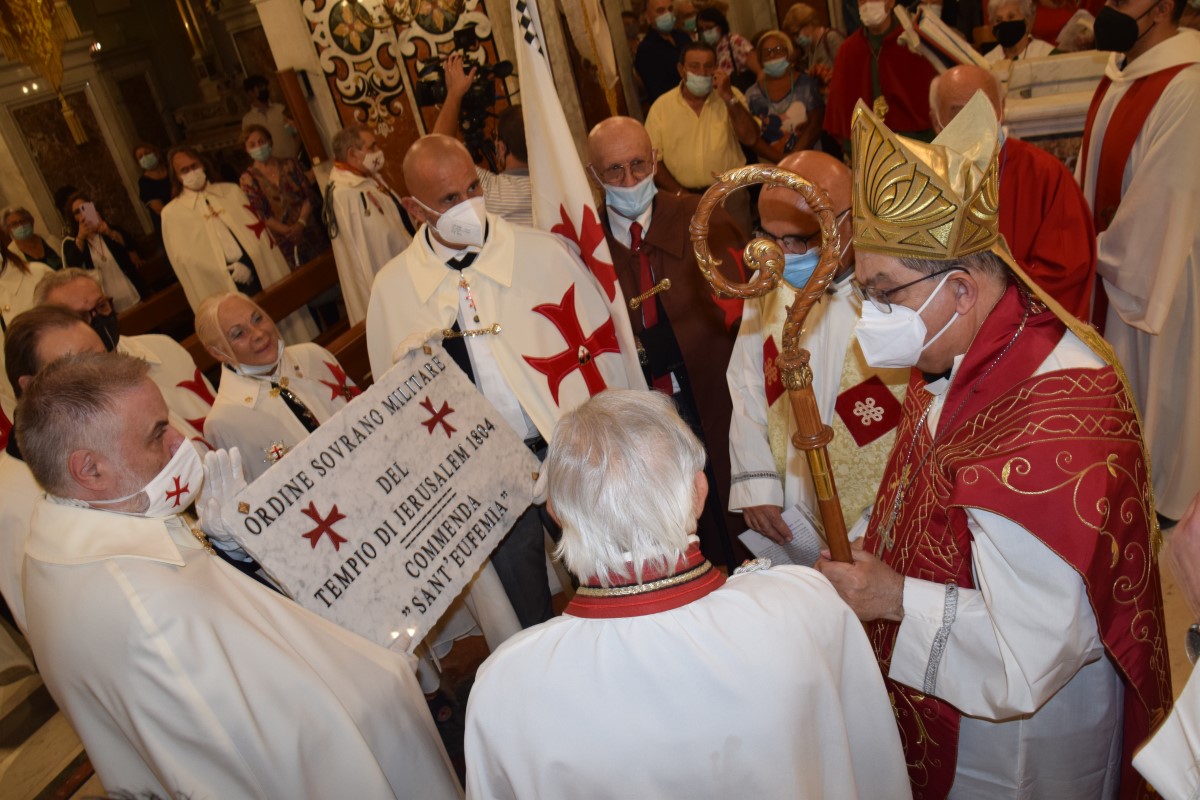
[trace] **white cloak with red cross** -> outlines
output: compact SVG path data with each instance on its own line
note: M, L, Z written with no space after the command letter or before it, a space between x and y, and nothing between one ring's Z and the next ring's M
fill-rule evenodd
M149 376L162 394L171 415L171 424L189 439L211 449L204 437L204 426L215 398L215 391L209 381L199 370L191 356L179 343L169 337L156 334L121 336L116 347L117 352L145 360L150 366Z
M490 349L506 382L542 436L549 439L559 416L605 388L647 388L635 354L622 352L618 343L621 338L595 279L557 237L523 226L515 226L489 213L487 241L473 263L460 273L446 266L429 245L423 225L412 244L379 272L372 289L367 316L368 349L373 374L382 376L400 355L429 335L452 327L458 319L460 278L468 281L480 322L468 319L463 327L469 330L500 325L500 333L488 336Z
M252 262L264 290L285 277L291 272L286 261L274 243L266 226L252 211L249 201L238 185L230 183L208 183L200 193L185 189L165 206L162 213L164 247L193 310L207 297L218 292L241 291L230 275L225 254L218 236L217 226L227 226ZM318 333L307 309L301 309L278 323L283 339L292 344L309 341Z

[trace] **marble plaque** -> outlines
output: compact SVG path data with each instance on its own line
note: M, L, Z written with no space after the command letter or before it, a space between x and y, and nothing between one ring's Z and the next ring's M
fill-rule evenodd
M235 498L242 524L239 541L281 587L301 605L379 644L412 651L469 581L531 501L538 461L439 345L413 351Z

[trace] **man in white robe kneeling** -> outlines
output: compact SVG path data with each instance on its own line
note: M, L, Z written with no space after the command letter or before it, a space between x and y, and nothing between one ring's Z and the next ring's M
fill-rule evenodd
M707 492L704 450L665 394L609 389L560 419L544 465L551 511L564 529L559 554L582 585L562 616L513 636L479 669L466 716L467 796L483 798L751 797L774 798L910 798L911 794L891 708L861 625L823 577L809 568L753 562L728 580L701 555L694 532Z
M217 798L408 798L430 800L461 797L460 789L416 681L410 660L342 629L260 585L217 558L206 538L182 516L200 491L201 528L214 536L228 536L231 498L243 486L238 451L209 453L203 464L192 444L168 424L166 405L141 360L115 353L74 355L48 365L27 386L18 413L18 436L27 465L48 495L34 506L26 550L24 584L29 640L45 684L78 733L105 788L172 797Z

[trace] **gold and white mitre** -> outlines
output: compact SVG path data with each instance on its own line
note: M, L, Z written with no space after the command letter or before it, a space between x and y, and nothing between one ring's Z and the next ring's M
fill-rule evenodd
M900 257L951 260L993 248L999 237L998 227L999 183L998 171L999 127L992 104L979 92L930 144L895 135L861 100L855 109L852 124L854 192L854 246L858 250Z

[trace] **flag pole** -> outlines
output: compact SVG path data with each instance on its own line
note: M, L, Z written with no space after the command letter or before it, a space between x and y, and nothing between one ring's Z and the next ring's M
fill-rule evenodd
M758 272L748 283L735 283L725 277L719 268L721 262L710 253L708 242L709 219L713 210L733 191L756 184L790 189L798 193L819 219L822 238L818 266L804 287L798 287L784 326L782 351L776 360L796 422L796 432L792 437L792 445L805 453L816 493L826 539L833 560L852 563L851 549L826 446L833 438L833 430L822 422L813 390L809 352L799 346L804 321L810 309L827 289L839 267L840 237L827 194L818 186L785 169L767 165L751 165L727 172L705 192L690 223L690 233L697 264L710 286L723 295L747 299L765 296L783 284L784 254L776 242L766 239L753 239L744 250L745 265Z

